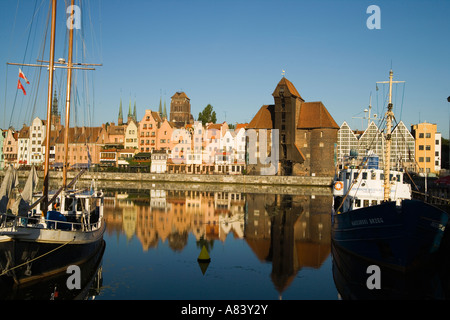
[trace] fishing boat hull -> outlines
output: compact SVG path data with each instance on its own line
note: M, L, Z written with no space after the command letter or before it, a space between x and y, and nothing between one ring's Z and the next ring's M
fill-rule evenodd
M11 283L20 284L34 281L65 271L69 265L77 265L88 259L99 250L100 247L104 245L103 235L105 228L105 224L93 232L84 232L30 228L22 228L18 227L15 233L7 231L0 234L0 273L3 274L0 278L0 283Z
M332 238L335 244L348 252L383 266L400 270L415 269L419 268L421 264L436 255L442 245L445 231L449 218L447 213L429 204L415 200L403 200L398 207L395 202L388 202L373 206L367 207L338 214L332 213Z

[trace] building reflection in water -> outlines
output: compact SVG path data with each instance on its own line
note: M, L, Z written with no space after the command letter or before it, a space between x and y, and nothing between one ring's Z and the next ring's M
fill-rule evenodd
M157 247L160 242L167 243L173 251L181 251L187 246L189 232L199 241L207 241L212 242L218 240L224 242L229 234L245 241L260 261L272 263L271 280L280 294L287 288L302 268L319 268L330 254L330 211L332 199L330 195L247 194L243 193L198 191L164 190L153 190L139 191L135 190L127 193L111 191L105 199L105 215L107 222L107 233L111 235L124 233L130 240L134 235L139 239L144 251Z

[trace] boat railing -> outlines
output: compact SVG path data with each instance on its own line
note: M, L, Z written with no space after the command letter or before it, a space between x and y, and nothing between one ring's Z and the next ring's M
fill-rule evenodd
M56 230L73 231L92 231L101 228L101 220L92 223L88 223L83 221L79 222L56 220L46 219L42 219L38 216L22 217L9 213L2 213L0 216L0 228L4 230L11 231L17 230L18 227L31 228L52 229Z

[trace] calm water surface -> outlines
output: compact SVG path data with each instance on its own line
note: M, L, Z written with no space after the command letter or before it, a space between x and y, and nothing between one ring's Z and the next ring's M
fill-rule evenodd
M125 299L242 299L291 300L304 299L337 300L338 295L332 274L330 227L331 196L326 193L315 195L306 189L303 195L281 194L256 194L213 191L146 190L122 192L109 190L105 203L105 214L107 222L107 230L104 237L106 244L102 267L102 285L95 298L102 300ZM205 265L197 261L203 246L208 250L211 262Z

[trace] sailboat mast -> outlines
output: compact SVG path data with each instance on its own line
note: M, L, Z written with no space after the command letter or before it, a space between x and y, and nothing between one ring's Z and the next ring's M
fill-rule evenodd
M392 123L392 119L394 115L392 109L393 108L392 101L392 88L393 72L394 71L390 70L389 77L389 96L388 109L386 113L386 146L385 150L384 173L384 201L389 201L390 197L390 169L391 147L391 137Z
M385 115L386 119L386 144L385 148L384 171L384 201L390 201L390 169L391 147L392 123L394 117L392 99L392 83L402 83L405 81L393 81L393 72L391 68L389 75L389 81L381 81L376 83L389 83L389 96L388 109Z
M56 0L52 0L52 8L51 29L50 46L49 69L48 92L47 114L46 135L45 151L44 172L43 190L44 202L42 213L45 216L47 212L48 203L49 177L49 167L50 145L51 123L51 116L53 87L54 67L55 45L55 39L56 17L56 6L57 2Z
M72 76L72 71L73 49L73 37L74 21L72 18L71 24L71 28L69 28L69 40L68 55L67 68L68 66L67 73L67 79L66 100L65 123L64 148L65 154L64 158L63 173L63 188L65 189L67 185L67 177L68 155L68 148L70 117L71 90ZM74 5L74 0L71 0L71 7L73 11Z

